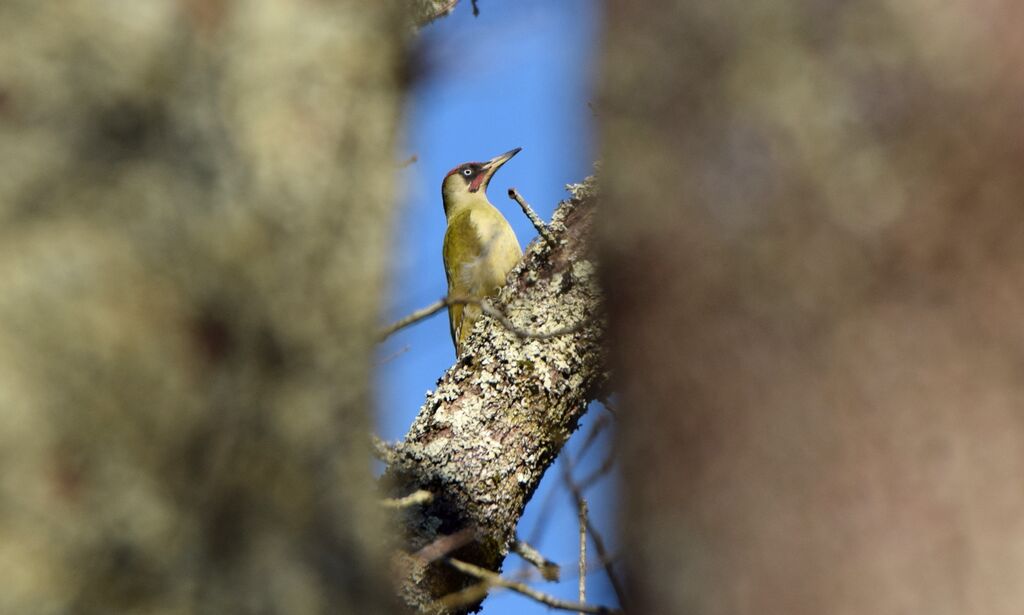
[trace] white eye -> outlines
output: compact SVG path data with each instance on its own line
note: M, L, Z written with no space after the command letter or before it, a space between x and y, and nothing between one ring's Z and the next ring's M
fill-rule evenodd
M466 177L472 176L473 172L471 168L467 168L462 171L463 175L468 176Z

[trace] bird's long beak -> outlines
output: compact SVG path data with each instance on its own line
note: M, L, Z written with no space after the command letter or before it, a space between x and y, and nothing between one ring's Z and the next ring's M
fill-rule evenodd
M485 190L491 178L499 168L523 149L518 147L493 158L486 163L481 167L484 171L482 186Z

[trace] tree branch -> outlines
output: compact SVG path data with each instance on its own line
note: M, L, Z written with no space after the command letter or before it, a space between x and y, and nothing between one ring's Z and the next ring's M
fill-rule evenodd
M524 583L508 580L491 571L454 558L448 558L447 563L461 572L484 581L493 586L497 586L509 589L526 596L536 601L556 609L592 614L613 614L620 612L605 606L583 604L559 599L532 588Z
M539 216L514 187L508 189L508 197L519 204L524 213L544 240L550 244L554 245L556 241L553 236Z
M570 457L566 456L563 459L563 479L572 496L586 530L590 534L599 558L602 562L607 576L620 603L626 609L627 605L625 586L613 567L614 559L609 553L603 538L584 511L587 506L581 489L572 477L573 465Z
M433 494L425 490L418 490L402 498L387 498L381 501L381 505L386 508L399 509L430 503L433 499Z
M581 498L579 509L579 562L578 595L580 603L585 603L586 599L586 576L587 572L586 555L586 542L588 519L588 507L585 499Z
M416 27L422 27L438 19L446 16L452 12L460 0L414 0L413 5L413 10Z
M514 324L503 311L488 300L464 297L443 297L437 301L415 311L384 328L378 334L378 341L382 341L398 331L433 316L441 310L451 305L466 304L478 305L483 313L497 320L508 330L520 338L547 339L569 334L579 330L583 321L548 331L536 331L525 329Z
M534 241L493 304L503 306L501 311L482 303L491 319L483 319L470 335L463 358L445 374L420 411L404 441L395 447L393 461L385 475L386 487L395 496L425 488L436 496L432 504L404 511L406 552L415 552L443 535L474 526L475 538L452 555L489 570L497 569L514 541L516 524L527 502L591 401L603 390L606 379L602 347L604 326L600 294L589 253L589 240L596 195L592 179L573 188L573 197L560 205L549 228L558 240L554 245L542 240ZM440 561L427 565L406 560L407 583L403 584L406 602L424 612L432 612L437 600L478 581L471 576L455 573Z
M560 576L560 566L547 558L531 545L524 541L516 538L511 550L527 562L537 568L543 578L548 581L558 581Z
M436 301L407 315L381 330L378 334L378 341L382 341L400 330L430 317L447 307L450 303L446 296Z

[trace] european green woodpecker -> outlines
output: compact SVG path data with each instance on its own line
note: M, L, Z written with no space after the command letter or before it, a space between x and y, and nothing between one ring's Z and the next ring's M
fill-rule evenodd
M442 183L442 195L447 224L443 245L443 260L448 283L448 296L455 298L483 299L494 296L504 284L508 273L522 257L522 251L516 235L505 218L487 199L486 190L490 180L499 168L522 149L516 148L486 162L470 162L462 164L448 172ZM467 303L448 305L451 333L457 356L461 356L464 343L482 312L479 305Z

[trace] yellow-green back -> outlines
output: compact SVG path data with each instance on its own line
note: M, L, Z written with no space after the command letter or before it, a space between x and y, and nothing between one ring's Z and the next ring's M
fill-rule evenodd
M483 198L477 202L464 204L456 212L450 212L443 247L443 257L448 283L448 297L461 297L479 300L494 296L505 282L508 273L520 260L522 253L519 243L511 227L499 211ZM461 355L462 345L482 312L478 304L449 305L451 332L457 355Z

